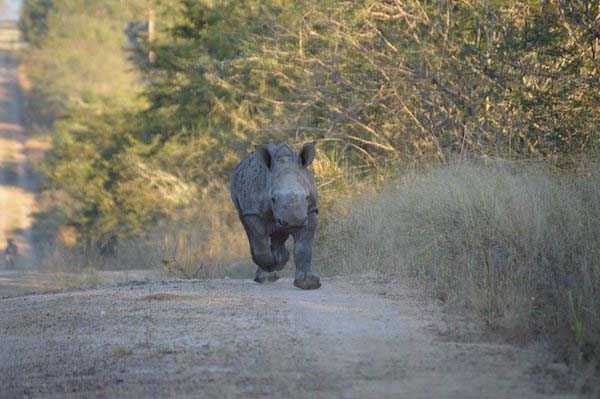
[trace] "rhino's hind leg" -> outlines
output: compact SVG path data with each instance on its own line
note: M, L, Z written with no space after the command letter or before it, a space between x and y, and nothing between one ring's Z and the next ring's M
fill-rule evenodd
M254 281L261 284L267 283L271 283L276 281L280 278L279 277L276 273L277 272L269 272L265 271L260 268L257 269L255 276Z

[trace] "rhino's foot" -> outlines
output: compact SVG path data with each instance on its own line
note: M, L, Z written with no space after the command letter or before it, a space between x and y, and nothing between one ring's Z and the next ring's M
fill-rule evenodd
M276 282L279 278L279 276L274 272L267 272L262 270L258 270L255 275L254 281L260 284Z
M301 289L307 290L314 289L318 289L321 285L319 276L315 273L309 272L308 273L302 272L297 272L295 276L294 285L295 286Z

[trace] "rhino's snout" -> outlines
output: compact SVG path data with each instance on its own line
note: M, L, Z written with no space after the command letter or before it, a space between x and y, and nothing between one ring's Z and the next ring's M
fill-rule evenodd
M276 228L283 229L296 228L306 226L308 222L307 207L308 200L305 193L292 193L275 193L272 198L273 208L273 213L275 218Z
M298 223L293 223L293 224L287 221L280 219L281 218L276 218L276 227L282 229L284 229L292 227L303 227L307 225L308 223L308 218L305 218L302 222Z

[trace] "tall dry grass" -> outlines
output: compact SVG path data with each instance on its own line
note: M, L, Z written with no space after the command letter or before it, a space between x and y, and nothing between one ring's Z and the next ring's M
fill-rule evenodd
M171 218L165 223L157 228L151 236L151 240L157 247L162 268L171 273L183 278L199 278L222 277L226 275L229 266L236 262L250 257L247 239L227 191L223 191L211 197Z
M180 210L161 220L144 237L123 238L115 241L114 250L109 253L101 246L93 246L89 253L85 253L81 245L77 245L78 239L73 239L71 245L64 244L65 239L57 239L46 245L37 242L37 265L40 269L58 274L64 274L99 271L159 270L181 278L202 278L223 277L229 274L231 265L250 258L247 239L227 192L223 191Z
M329 273L374 269L399 272L421 283L441 300L470 308L491 326L521 337L532 334L545 333L561 338L560 342L582 356L597 355L600 351L600 176L599 165L589 165L577 173L565 174L540 166L531 166L498 161L491 164L465 164L435 169L407 176L382 192L366 194L338 205L321 231L322 238L315 254L320 267Z

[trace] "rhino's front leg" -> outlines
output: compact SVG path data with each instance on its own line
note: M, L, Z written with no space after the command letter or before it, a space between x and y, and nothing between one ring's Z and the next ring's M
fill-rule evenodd
M245 229L249 241L252 258L255 264L265 271L270 272L274 271L276 264L276 260L273 255L270 246L267 228L267 223L257 216L252 215L242 217L242 223Z
M312 249L313 242L317 226L317 216L314 212L310 214L307 226L299 230L293 234L294 242L294 258L296 266L296 270L294 284L297 287L303 289L318 289L321 285L319 276L311 271Z
M253 261L259 268L256 273L254 281L261 283L276 281L279 278L275 272L277 270L281 270L287 261L287 255L280 250L274 252L272 243L269 239L268 225L264 220L257 216L253 215L249 215L242 218L242 223L246 231L250 246L251 253ZM283 240L283 246L287 237L277 237Z
M289 234L282 232L274 232L271 236L271 241L270 248L276 263L277 264L275 268L276 271L282 270L289 259L289 253L285 245L286 242L289 237Z

